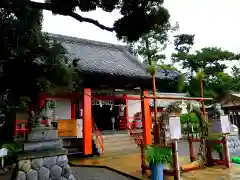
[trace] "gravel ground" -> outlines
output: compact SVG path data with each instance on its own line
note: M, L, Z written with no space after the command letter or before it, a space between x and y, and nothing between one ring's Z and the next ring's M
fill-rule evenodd
M102 168L88 167L71 167L73 174L76 179L77 180L132 180L131 178L123 176L119 174L114 172L107 169Z

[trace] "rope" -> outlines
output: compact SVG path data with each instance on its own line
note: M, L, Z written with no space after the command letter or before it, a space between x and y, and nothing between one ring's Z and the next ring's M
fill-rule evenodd
M199 166L202 166L206 164L207 160L207 155L206 138L208 134L208 132L206 127L206 123L202 121L201 110L195 107L191 109L191 112L193 112L201 119L201 123L200 126L202 127L202 131L200 135L201 136L201 140L199 150L197 156L197 160L192 163L198 163ZM160 123L161 133L161 142L163 145L167 145L165 134L165 132L169 129L166 129L166 125L169 124L169 117L171 113L176 113L174 112L180 111L179 104L180 106L181 101L177 101L173 103L163 111ZM190 104L193 102L191 101L187 101L188 105L190 105L194 106L194 104Z

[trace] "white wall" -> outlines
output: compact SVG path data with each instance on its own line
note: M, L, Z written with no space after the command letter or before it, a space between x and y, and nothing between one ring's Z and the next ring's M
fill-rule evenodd
M128 117L131 119L128 121L132 121L132 119L130 118L134 117L134 116L137 112L141 112L141 101L139 100L128 100Z
M56 106L55 110L56 114L60 120L63 119L69 119L70 121L71 117L71 99L65 98L48 98L48 100L55 100L56 102Z

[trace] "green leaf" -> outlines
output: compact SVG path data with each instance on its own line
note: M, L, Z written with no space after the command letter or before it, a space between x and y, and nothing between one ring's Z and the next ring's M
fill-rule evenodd
M148 146L145 151L145 153L147 157L147 159L150 165L153 164L172 164L172 149L169 147L164 147L152 146Z

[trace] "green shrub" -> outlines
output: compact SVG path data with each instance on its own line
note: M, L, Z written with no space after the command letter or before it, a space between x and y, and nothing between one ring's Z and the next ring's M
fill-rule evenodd
M169 147L164 147L152 146L148 146L145 151L149 165L156 164L170 164L171 166L172 162L172 149Z
M5 160L5 165L11 165L17 161L17 158L18 152L19 154L22 150L22 146L20 144L14 143L11 143L7 144L3 144L1 148L5 148L8 149L8 155L4 158Z
M199 123L201 120L196 114L192 112L193 113L184 114L180 116L180 120L182 124L184 124L188 122L188 123L195 124L199 124Z

